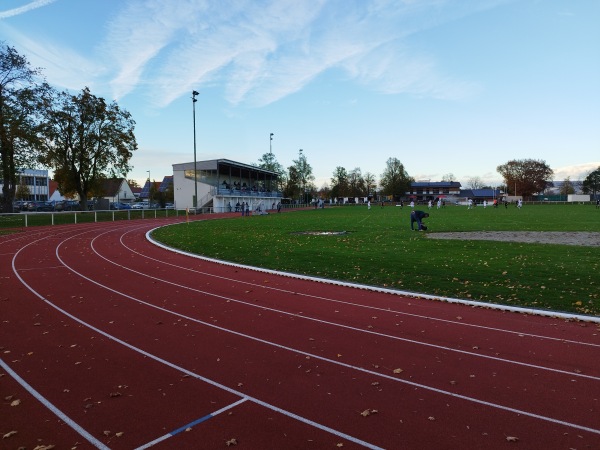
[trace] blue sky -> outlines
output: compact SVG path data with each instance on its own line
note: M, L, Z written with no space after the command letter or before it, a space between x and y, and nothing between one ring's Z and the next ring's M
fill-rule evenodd
M88 85L94 94L113 100L133 114L139 148L132 160L134 169L128 176L142 182L148 175L157 180L172 173L172 164L193 161L192 90L200 91L196 108L197 160L223 158L254 164L269 149L269 133L274 133L272 149L279 162L287 168L302 148L315 175L317 188L329 181L336 166L373 173L378 179L388 158L396 156L415 179L437 181L450 172L463 183L476 176L493 185L501 181L495 167L515 158L543 159L556 171L555 179L579 179L600 164L600 0L79 0L2 0L0 7L0 38L26 56L33 66L41 67L50 85L75 92Z

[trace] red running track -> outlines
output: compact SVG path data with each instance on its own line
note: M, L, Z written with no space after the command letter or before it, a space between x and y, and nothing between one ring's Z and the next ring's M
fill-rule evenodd
M38 228L0 237L0 398L0 450L53 445L57 448L163 449L168 448L326 449L383 448L393 449L519 448L538 449L600 448L600 329L597 324L492 310L323 283L225 265L165 250L149 242L145 233L165 220Z

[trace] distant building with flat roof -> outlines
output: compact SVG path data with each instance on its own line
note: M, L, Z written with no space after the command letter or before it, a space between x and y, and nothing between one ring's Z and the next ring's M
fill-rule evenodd
M450 200L457 198L460 194L461 190L461 183L454 181L443 181L437 182L425 181L411 182L410 191L405 194L411 200L419 202L426 202L430 200L433 201L439 198L443 198Z

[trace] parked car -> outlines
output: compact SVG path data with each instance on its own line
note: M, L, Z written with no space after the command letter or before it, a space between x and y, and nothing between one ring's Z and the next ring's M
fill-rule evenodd
M78 201L74 200L63 200L65 201L56 202L54 206L54 210L57 211L77 211L81 210L80 204Z
M54 206L51 202L39 201L32 201L27 204L27 210L30 211L52 211L54 210Z
M149 206L148 203L144 202L136 202L131 205L131 209L148 209Z
M13 204L13 212L15 212L16 213L27 209L27 201L19 200L21 201L14 201Z
M165 205L165 209L175 209L175 207L173 203L166 203Z
M126 203L119 203L115 202L110 204L110 209L113 210L126 210L131 209L131 205Z

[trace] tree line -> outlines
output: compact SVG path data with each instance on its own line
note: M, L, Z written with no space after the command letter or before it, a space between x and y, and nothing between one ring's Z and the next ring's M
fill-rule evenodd
M86 87L76 94L56 90L45 81L39 68L32 68L26 58L4 42L0 42L0 176L3 182L0 204L2 212L11 212L18 184L18 176L23 168L45 167L52 169L60 192L67 197L78 196L83 209L89 196L102 196L100 190L104 179L126 176L131 169L130 161L137 144L134 132L135 122L129 112L119 106L115 101L109 102L95 95ZM409 192L414 178L410 176L401 161L393 156L388 159L379 180L370 172L363 173L359 167L349 170L341 166L335 167L329 184L317 188L314 183L313 169L301 149L298 158L285 170L272 152L266 153L259 159L257 166L279 174L279 190L287 197L307 202L312 198L370 197L376 194L398 198ZM497 171L502 175L507 194L527 197L544 190L552 184L553 170L542 160L523 159L510 161L497 167ZM595 196L600 192L600 167L588 175L582 183L582 190ZM485 187L478 177L473 177L467 181L473 189ZM441 181L455 181L453 174L445 174Z
M116 177L125 177L131 169L129 162L138 145L134 134L135 122L130 113L122 108L115 102L108 102L103 98L96 96L86 87L76 94L56 90L45 81L39 68L32 68L26 58L18 53L16 49L2 42L0 48L0 177L3 181L2 195L0 199L2 212L12 212L12 206L18 184L18 176L23 168L47 167L54 170L54 178L61 193L69 198L77 194L84 210L88 196L98 194L104 179Z

